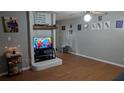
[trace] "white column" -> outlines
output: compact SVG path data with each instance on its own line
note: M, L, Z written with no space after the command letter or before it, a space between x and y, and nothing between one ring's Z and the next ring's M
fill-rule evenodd
M30 23L29 21L30 30L29 28L30 32L30 48L31 58L31 62L33 65L34 61L34 53L33 42L32 38L33 40L33 29L32 28L34 24L34 19L33 12L30 11L29 13L29 17Z
M55 50L56 48L56 30L53 30L53 44ZM51 17L53 17L52 24L55 25L56 23L56 14L52 14L54 15Z

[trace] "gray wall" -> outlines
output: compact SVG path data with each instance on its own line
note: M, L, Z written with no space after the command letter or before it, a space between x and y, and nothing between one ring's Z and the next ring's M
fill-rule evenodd
M62 25L66 25L67 29L71 23L73 27L72 41L72 52L74 52L85 55L92 57L93 57L105 60L124 65L124 26L122 29L118 28L114 28L116 27L116 20L124 20L124 12L118 11L119 12L114 11L112 12L108 12L107 15L103 15L103 20L101 22L103 23L105 21L110 21L111 25L111 28L108 30L103 30L105 29L99 30L91 30L91 26L90 28L91 23L95 23L98 22L98 16L92 16L92 18L91 22L87 23L89 24L89 28L86 29L83 27L82 31L77 31L77 24L80 24L81 22L82 26L83 26L85 22L83 20L83 15L79 18L72 19L68 20L58 21L57 24ZM58 39L57 43L57 47L60 47L61 43L60 43L61 41L66 44L66 42L65 42L67 39L66 35L68 31L68 29L65 30L67 31L63 31L59 30L57 34L59 37L60 35L60 39ZM66 40L61 40L64 39Z
M7 47L11 47L15 46L19 48L17 49L23 53L22 60L22 65L23 67L27 67L29 66L29 62L28 47L28 38L27 21L26 12L22 11L16 12L18 11L12 11L6 12L8 11L4 12L5 11L1 12L0 13L0 73L6 72L7 70L6 62L4 57L3 56L5 49L4 47L7 46ZM15 33L4 33L3 28L2 21L1 17L3 16L12 17L17 17L18 19L19 28L19 32ZM8 37L11 37L11 41L8 41ZM20 46L20 47L17 46L21 45Z

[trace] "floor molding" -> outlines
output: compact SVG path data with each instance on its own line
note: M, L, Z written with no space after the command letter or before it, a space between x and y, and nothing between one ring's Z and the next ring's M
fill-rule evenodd
M23 71L28 70L31 68L29 67L26 67L22 68Z
M80 56L91 59L105 63L106 63L117 66L122 67L124 68L124 65L113 62L101 59L89 56L77 53L73 52L68 52L75 55Z
M26 67L22 68L22 71L29 70L31 68L29 67ZM0 76L3 76L8 74L8 72L2 72L4 73L0 73Z
M6 73L8 72L3 72L5 73L0 73L0 77L8 74Z

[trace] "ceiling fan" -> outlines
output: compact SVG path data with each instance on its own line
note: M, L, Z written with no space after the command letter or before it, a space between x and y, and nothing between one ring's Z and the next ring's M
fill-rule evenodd
M92 18L91 15L98 15L99 16L108 14L106 13L108 12L96 11L87 11L85 12L86 14L84 16L84 20L85 22L89 22L91 19Z
M107 13L108 12L98 11L86 11L87 14L96 15L106 15Z

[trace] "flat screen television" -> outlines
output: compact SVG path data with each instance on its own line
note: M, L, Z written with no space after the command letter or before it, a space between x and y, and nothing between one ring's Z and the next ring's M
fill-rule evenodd
M35 49L39 49L52 48L52 46L51 37L39 37L41 38L37 37L32 38L34 39L33 42L34 47Z

